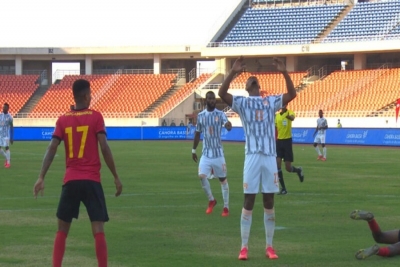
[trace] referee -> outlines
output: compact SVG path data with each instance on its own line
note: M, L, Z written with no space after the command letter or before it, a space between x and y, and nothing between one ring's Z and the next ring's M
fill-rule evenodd
M287 109L287 106L283 106L280 112L276 114L275 120L275 124L277 132L276 144L277 160L277 164L279 180L281 186L281 190L279 194L285 195L287 192L285 184L281 167L282 159L285 163L285 168L288 172L297 173L297 174L301 183L304 181L304 177L302 167L296 167L291 165L294 160L292 145L292 123L295 119L295 115L293 111Z

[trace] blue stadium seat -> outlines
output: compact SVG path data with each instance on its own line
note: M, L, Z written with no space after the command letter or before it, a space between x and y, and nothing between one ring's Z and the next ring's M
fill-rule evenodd
M395 0L388 2L366 2L358 3L352 10L330 33L322 42L336 42L338 38L348 37L352 41L357 41L357 37L367 36L371 36L371 38L378 35L385 35L392 36L397 34L393 29L391 32L391 21L395 20L397 16L400 16L400 0Z
M326 26L345 6L341 4L336 5L314 6L290 7L266 8L248 8L241 18L231 30L225 38L223 42L229 41L230 43L239 42L245 42L250 40L245 39L250 36L251 41L258 41L266 43L271 40L271 44L281 44L276 40L282 40L284 44L297 43L308 43L318 35Z

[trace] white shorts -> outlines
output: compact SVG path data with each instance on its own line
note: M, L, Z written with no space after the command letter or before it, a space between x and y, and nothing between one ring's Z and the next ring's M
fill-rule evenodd
M208 178L212 175L211 174L213 170L213 175L217 178L223 178L227 177L227 170L226 166L225 159L224 157L213 158L209 158L203 155L200 160L198 172L199 176L204 176L204 178Z
M256 194L260 192L260 183L261 185L261 193L275 193L279 192L279 181L277 168L276 157L272 156L268 156L263 154L258 153L256 154L245 154L245 160L244 167L243 182L244 194Z
M325 144L325 134L317 134L314 139L314 143L318 143Z
M9 147L9 138L0 138L0 147Z

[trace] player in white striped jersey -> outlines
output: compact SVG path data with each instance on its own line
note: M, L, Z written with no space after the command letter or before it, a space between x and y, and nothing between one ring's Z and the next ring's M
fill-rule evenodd
M12 116L8 113L9 109L9 105L8 103L4 103L3 107L3 111L0 115L0 154L1 154L6 158L5 165L4 163L5 168L9 168L10 166L10 153L9 144L13 144L13 131L14 133L13 124L13 120ZM5 150L2 149L4 148Z
M198 114L197 119L196 131L193 144L192 155L193 160L196 162L198 161L196 150L200 140L200 133L203 133L203 145L202 154L199 165L198 174L203 189L208 197L209 203L206 213L210 214L217 202L212 193L208 179L212 174L220 180L224 204L223 211L221 215L225 217L229 215L229 188L227 178L227 171L223 148L221 142L221 135L222 127L225 127L229 131L231 130L232 126L223 112L215 108L216 104L216 100L214 92L210 91L206 95L206 109Z
M237 96L233 96L227 92L229 88L230 82L234 79L235 75L241 72L245 67L244 59L241 57L234 62L230 72L225 79L219 90L219 95L234 111L238 113L241 119L246 138L245 149L245 158L243 178L244 196L244 204L241 216L241 232L242 244L239 256L239 260L246 260L248 251L248 242L252 219L252 212L256 196L259 192L260 186L263 197L264 213L264 222L266 237L266 256L271 259L278 259L272 245L275 226L274 194L279 192L279 186L276 159L275 124L275 113L284 106L296 97L296 92L292 81L282 60L274 58L274 64L283 75L286 82L287 89L287 93L280 95L264 97L260 97L260 86L258 80L255 76L250 77L246 83L246 90L249 94L249 97Z
M314 143L313 145L318 154L318 156L317 160L319 160L326 161L327 153L327 149L325 145L326 135L326 130L328 129L328 125L327 121L323 116L323 111L319 109L319 117L317 120L317 127L313 135L314 137ZM317 144L321 144L323 150L322 154Z

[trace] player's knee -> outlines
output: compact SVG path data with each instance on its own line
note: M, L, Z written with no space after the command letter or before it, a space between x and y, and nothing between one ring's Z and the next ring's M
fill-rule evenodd
M5 148L6 151L10 149L9 148L8 146L6 147Z
M249 211L253 210L254 205L255 201L255 194L245 194L244 203L243 207L244 209Z
M202 179L206 179L207 177L207 175L203 174L199 174L199 178Z
M383 239L383 238L382 234L373 234L373 239L374 237L375 242L380 243L385 243Z
M223 178L219 178L220 183L222 184L226 184L227 182L227 178L225 177Z
M322 147L325 147L325 144L321 144Z
M317 145L317 143L314 143L313 146L316 147Z
M98 221L93 221L92 223L91 221L92 229L92 233L94 237L97 233L104 233L104 222Z
M274 193L263 193L263 198L264 208L268 209L272 209L274 206Z

